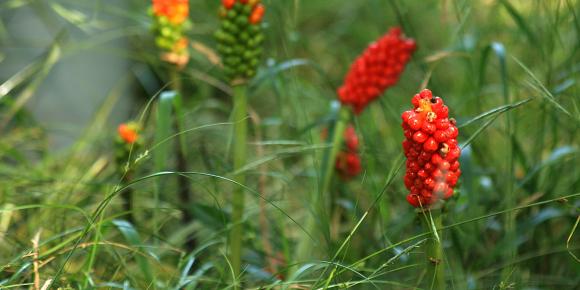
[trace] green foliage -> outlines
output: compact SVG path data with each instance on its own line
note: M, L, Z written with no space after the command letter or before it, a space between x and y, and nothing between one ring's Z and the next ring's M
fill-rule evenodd
M432 234L420 226L420 216L406 203L402 172L400 113L410 107L410 97L425 86L444 99L459 124L463 173L457 195L445 207L441 232L444 265L448 289L574 289L580 282L578 218L580 202L580 84L580 6L576 0L420 1L386 0L337 1L264 1L267 8L262 27L265 62L248 85L248 156L244 166L233 166L234 132L232 89L227 84L231 73L220 71L212 57L228 36L212 35L222 21L215 15L220 1L190 1L192 26L183 31L191 41L189 63L174 77L166 72L176 68L160 60L146 1L131 0L120 5L84 0L29 1L12 0L0 2L0 72L4 76L0 88L0 289L35 288L35 276L52 289L220 289L232 287L233 272L228 250L229 234L234 225L244 224L240 240L242 247L242 273L234 279L248 289L423 289L432 279L426 271L424 256ZM329 181L328 216L315 216L311 202L325 181L323 153L329 147L320 137L321 130L336 118L330 103L351 62L367 44L396 24L417 41L418 51L397 85L353 120L360 133L364 174L347 183L336 178ZM64 149L54 149L55 129L29 111L59 65L86 50L127 59L129 77L119 80L120 86L133 88L128 92L113 87L80 137ZM119 99L135 94L131 117L143 125L142 144L129 156L133 179L125 183L115 162L115 144ZM11 47L40 49L38 43L22 43L10 29L14 16L27 11L56 37L18 70L6 70L15 52ZM245 194L245 209L240 219L232 219L231 195L236 190ZM129 187L134 197L133 222L128 222L120 194ZM181 203L177 176L186 176L192 193L190 205ZM176 172L175 144L186 146L187 172ZM306 261L297 255L300 242L314 244L314 257ZM176 81L182 97L163 91ZM75 95L88 99L95 94L81 89ZM122 49L114 45L119 39L128 43ZM30 241L40 232L38 248ZM187 214L193 219L185 224L182 217ZM179 133L172 125L177 115ZM243 183L234 178L243 173ZM309 218L316 226L307 226Z

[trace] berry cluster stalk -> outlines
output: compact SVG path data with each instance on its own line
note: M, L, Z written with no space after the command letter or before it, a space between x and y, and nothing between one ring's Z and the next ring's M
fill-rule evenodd
M184 105L182 95L182 84L178 67L174 66L170 70L170 75L172 87L176 94L174 97L173 104L175 114L174 115L173 126L175 131L178 135L178 139L175 143L176 161L177 172L188 172L187 149L187 142L184 134L180 134L185 130L184 113ZM190 183L187 177L182 175L177 175L178 180L179 199L183 209L183 215L182 220L185 225L189 224L193 222L193 218L189 210L190 203L193 197L190 188ZM197 244L195 238L192 237L187 243L189 249L193 250Z
M441 209L434 209L430 210L426 210L421 213L425 230L431 233L426 245L426 267L427 271L426 278L429 287L426 289L444 290L446 289L445 285L445 274L444 259L442 241L442 237L440 229L442 228L442 216Z
M247 135L247 87L244 83L233 86L234 92L234 106L233 111L234 133L233 171L235 172L242 168L246 163L247 147L246 141ZM234 274L234 282L240 276L241 270L241 251L243 235L244 192L244 188L236 184L232 198L232 211L231 220L233 225L231 230L229 239L230 251L230 260ZM245 173L239 172L233 178L238 184L245 184ZM240 288L236 282L235 289Z
M308 215L306 225L307 232L312 234L313 238L321 235L313 235L322 227L317 227L317 220L322 220L328 217L328 206L326 198L328 195L335 167L337 154L341 149L345 130L349 120L351 112L346 106L341 106L334 124L332 132L332 145L325 151L321 171L322 181L319 185L319 193L311 195L311 204L315 211L314 215ZM299 241L297 253L297 261L302 262L311 260L312 256L312 251L316 245L313 242L308 236ZM329 235L327 232L325 236Z

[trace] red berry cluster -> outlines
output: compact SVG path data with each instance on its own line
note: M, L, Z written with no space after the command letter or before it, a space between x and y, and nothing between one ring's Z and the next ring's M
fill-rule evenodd
M413 110L405 111L402 115L404 134L406 139L403 143L404 153L407 158L406 167L406 174L404 178L405 185L410 192L406 199L413 207L428 206L442 199L449 199L453 194L453 189L461 174L459 159L461 152L457 142L458 130L453 119L448 119L449 110L441 98L432 96L432 92L426 89L417 94L412 98Z
M336 161L335 167L340 177L346 180L354 177L358 175L362 170L361 162L359 154L358 155L359 140L355 130L352 125L348 126L344 133L344 141L346 149L338 153Z
M352 65L345 79L343 86L339 88L338 93L340 101L344 104L350 105L358 115L371 101L378 97L388 88L396 84L400 76L416 47L415 40L403 37L400 27L390 29L390 31L368 47L361 56L358 57Z

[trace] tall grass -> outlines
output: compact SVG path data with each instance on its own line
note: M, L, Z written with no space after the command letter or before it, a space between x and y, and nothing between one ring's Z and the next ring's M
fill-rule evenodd
M449 289L574 289L578 284L578 221L580 200L579 141L580 5L574 0L538 1L381 1L267 1L265 61L256 78L247 85L251 95L246 106L253 121L248 127L247 160L232 167L233 129L239 118L231 118L232 92L205 47L212 48L218 1L191 1L192 40L191 63L181 71L181 89L190 96L177 133L167 118L174 105L156 94L169 86L150 33L144 1L128 1L127 8L88 0L23 1L9 0L0 3L0 198L0 288L13 289L49 287L67 289L221 289L234 287L231 277L245 289L428 289L433 275L423 261L432 240L415 211L406 202L402 174L400 113L408 107L408 99L425 85L446 100L459 124L463 171L457 196L446 205L445 222L440 228L444 275ZM319 192L324 151L330 147L318 137L333 118L328 109L350 61L388 26L401 25L420 47L400 82L354 121L361 138L364 173L353 181L328 186L343 214L333 239L325 240L325 249L297 257L300 241L320 241L331 228L327 220L319 220L317 228L306 226L315 206L309 203ZM67 63L93 50L109 56L126 58L131 65L109 93L75 142L65 149L54 149L51 142L70 127L44 123L30 112L40 95L58 103L60 97L45 94ZM133 182L122 185L114 164L113 143L120 98L131 98L135 109L127 119L142 119L144 147L132 155ZM56 34L51 42L28 42L19 35L13 23L28 12L31 23L41 23ZM241 224L240 273L234 273L227 245L230 230ZM132 188L135 199L133 224L126 220L120 195L125 186ZM178 172L172 146L175 142L187 145L187 172ZM239 188L245 201L245 211L234 213L229 199L231 188ZM185 206L180 198L178 176L186 179L195 197ZM33 47L41 51L34 60L18 60L17 51ZM79 85L71 83L76 98L95 97ZM113 45L119 39L130 43L124 48ZM183 215L190 215L193 222L183 223ZM192 238L198 243L189 249ZM246 179L234 178L242 172Z

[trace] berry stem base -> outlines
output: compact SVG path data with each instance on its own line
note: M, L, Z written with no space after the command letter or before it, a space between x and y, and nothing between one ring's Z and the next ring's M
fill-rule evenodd
M445 278L444 255L442 242L443 242L441 229L442 227L442 214L441 209L433 209L429 210L426 210L421 213L421 216L425 230L431 233L431 234L426 244L426 259L425 257L427 273L426 278L428 289L443 290L446 290Z
M246 142L247 134L247 85L234 85L234 97L233 120L234 124L233 171L237 171L245 165L247 156L247 146ZM231 217L232 227L229 238L230 260L233 271L234 289L241 289L237 281L241 272L241 258L242 250L243 228L244 200L244 189L239 185L235 185L231 201L232 205L232 213ZM234 175L233 180L240 184L245 184L245 174L241 172Z

